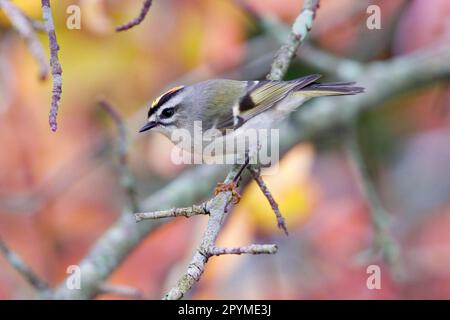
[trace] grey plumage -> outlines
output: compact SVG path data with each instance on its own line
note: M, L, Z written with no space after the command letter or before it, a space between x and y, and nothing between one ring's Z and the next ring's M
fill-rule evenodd
M351 95L364 92L364 88L355 86L353 82L320 83L316 81L322 76L315 74L288 81L241 81L221 79L208 80L184 87L177 87L170 90L155 100L150 109L148 123L140 131L145 131L153 128L170 138L176 129L184 129L193 134L196 123L200 123L203 132L210 129L217 129L223 134L241 127L251 128L254 124L261 128L265 123L267 128L271 128L274 122L280 120L311 97L338 95Z

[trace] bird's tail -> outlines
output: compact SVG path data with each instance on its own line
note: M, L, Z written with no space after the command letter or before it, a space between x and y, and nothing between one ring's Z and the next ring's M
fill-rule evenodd
M294 95L297 95L307 97L327 96L346 95L352 95L364 92L366 90L362 87L354 86L355 82L346 82L324 83L316 83L314 82L304 87L299 90L294 92Z

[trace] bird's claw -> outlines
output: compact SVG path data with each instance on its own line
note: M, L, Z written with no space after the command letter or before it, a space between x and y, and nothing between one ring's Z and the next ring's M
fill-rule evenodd
M220 193L225 192L231 192L232 198L232 204L236 204L240 201L241 197L241 196L237 190L237 183L233 181L226 183L218 183L214 191L214 195L216 196Z

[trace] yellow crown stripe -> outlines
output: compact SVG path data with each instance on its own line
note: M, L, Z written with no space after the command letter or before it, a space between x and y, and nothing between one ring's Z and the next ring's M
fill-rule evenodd
M161 95L152 102L151 108L153 108L158 105L158 104L162 97L163 97L168 94L175 92L183 88L185 86L179 86L172 88L167 91L163 94Z

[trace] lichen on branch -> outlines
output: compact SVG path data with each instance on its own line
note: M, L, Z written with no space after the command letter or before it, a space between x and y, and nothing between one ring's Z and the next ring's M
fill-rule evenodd
M52 11L50 4L50 0L41 0L42 8L43 19L45 24L45 29L47 33L49 41L50 55L50 63L52 79L52 90L51 105L49 115L49 123L51 130L55 132L57 129L57 115L59 110L59 106L62 92L62 69L61 65L59 61L58 52L60 48L57 39L53 20Z

